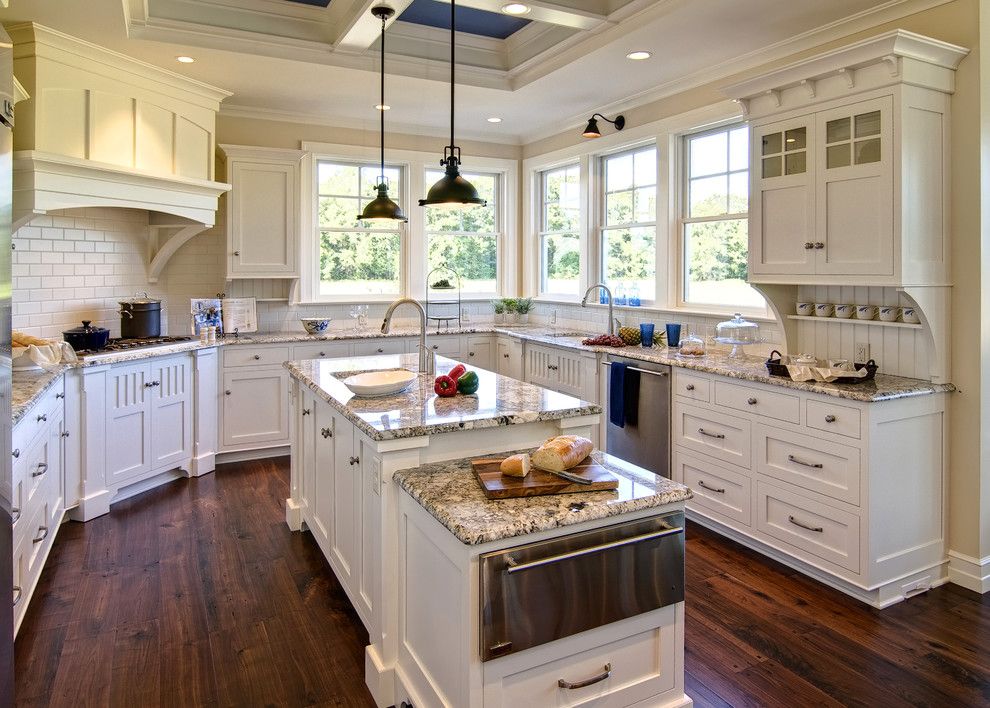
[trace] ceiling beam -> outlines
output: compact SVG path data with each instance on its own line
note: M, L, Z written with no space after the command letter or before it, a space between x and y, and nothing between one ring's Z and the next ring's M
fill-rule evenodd
M523 15L511 15L523 19L585 30L591 29L598 26L607 21L607 15L571 7L564 4L542 0L524 0L524 4L530 6L530 11ZM510 0L457 0L457 5L501 14L501 8ZM450 0L439 0L444 3Z
M380 20L371 14L371 8L380 5L386 5L395 10L395 15L388 21L387 26L396 21L405 9L411 4L413 0L362 0L355 3L357 10L344 19L344 28L335 44L336 49L362 52L367 49L379 38L381 30Z

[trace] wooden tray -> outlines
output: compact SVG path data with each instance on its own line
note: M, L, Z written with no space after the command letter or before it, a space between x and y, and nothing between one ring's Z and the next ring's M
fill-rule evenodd
M576 467L567 471L591 480L593 484L587 485L571 482L548 472L533 468L525 478L503 476L499 466L505 457L472 459L472 467L487 498L492 499L504 499L544 495L613 490L618 487L618 479L589 456Z

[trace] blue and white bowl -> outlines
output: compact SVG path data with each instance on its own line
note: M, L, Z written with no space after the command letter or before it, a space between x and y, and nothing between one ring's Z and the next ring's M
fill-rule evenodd
M329 327L332 318L301 318L300 320L307 333L311 335L325 334Z

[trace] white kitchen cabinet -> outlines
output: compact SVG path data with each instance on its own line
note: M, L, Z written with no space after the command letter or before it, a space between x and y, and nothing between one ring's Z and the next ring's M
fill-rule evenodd
M222 145L227 165L227 177L232 189L227 195L227 278L294 278L299 276L298 252L300 215L300 164L304 153L294 150Z
M513 337L497 336L495 344L495 369L498 374L519 380L523 380L525 375L525 365L523 357L523 342L517 338Z
M531 383L577 397L595 403L598 399L598 361L596 355L572 351L561 348L526 343L525 348L525 380Z
M335 470L336 458L336 430L334 418L328 406L323 405L312 396L304 395L301 415L304 420L304 443L309 446L309 454L304 453L303 464L307 466L306 476L309 487L307 493L307 503L310 509L310 516L308 526L325 554L329 555L333 543L332 538Z
M289 444L288 373L284 368L266 368L254 370L225 370L223 374L222 433L222 445L225 450L233 449L273 447Z
M466 336L462 354L462 359L465 364L489 370L493 370L494 351L494 342L490 336Z
M461 337L456 335L428 335L427 345L434 354L461 361L463 358ZM415 351L419 340L414 338L410 345L410 351Z
M391 355L406 353L411 340L404 338L378 338L374 339L363 339L355 340L351 345L350 355L355 356Z

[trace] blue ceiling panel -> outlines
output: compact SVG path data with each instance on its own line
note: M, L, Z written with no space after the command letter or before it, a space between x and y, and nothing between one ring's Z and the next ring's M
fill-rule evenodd
M528 24L530 20L472 8L457 7L456 14L457 31L498 39L505 39ZM450 30L450 4L435 0L413 0L410 6L400 15L399 20L442 29Z

